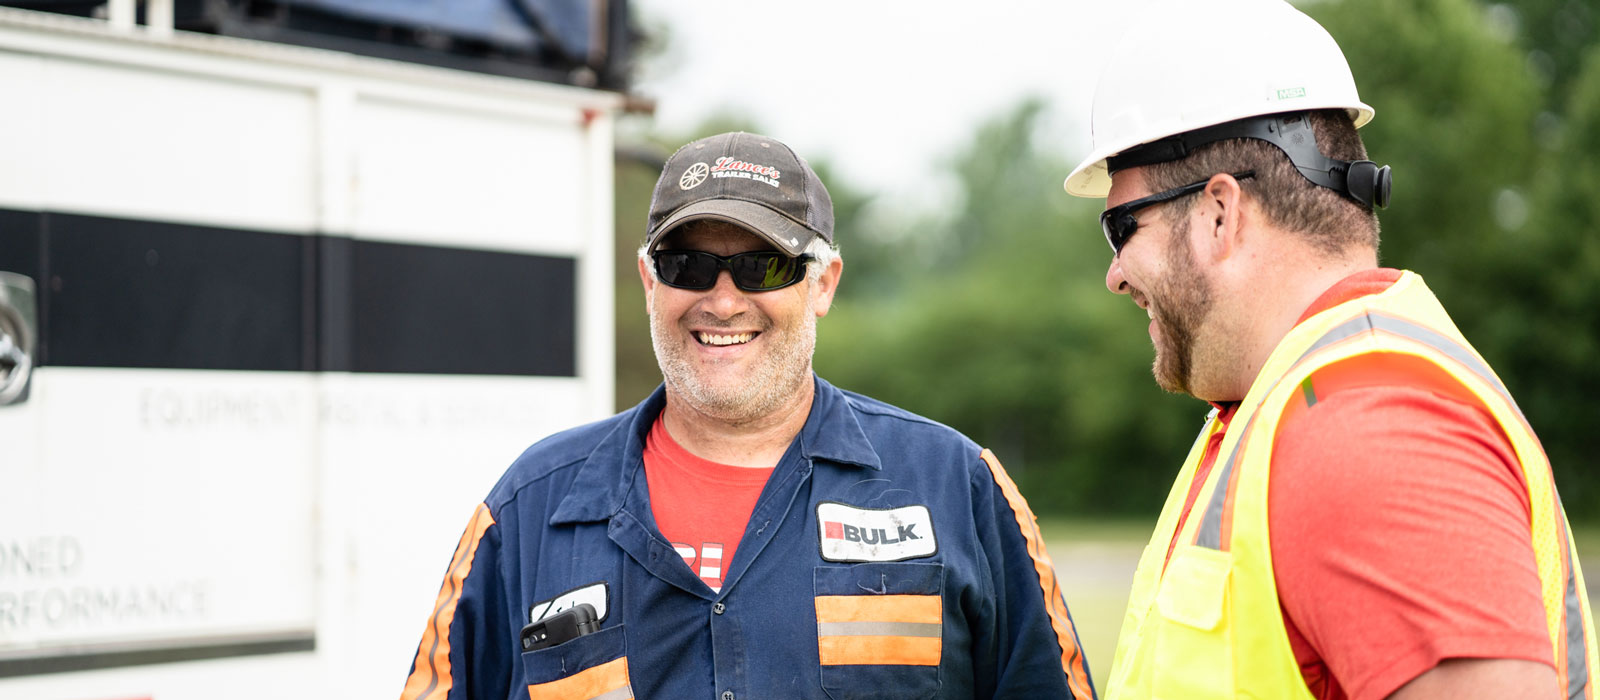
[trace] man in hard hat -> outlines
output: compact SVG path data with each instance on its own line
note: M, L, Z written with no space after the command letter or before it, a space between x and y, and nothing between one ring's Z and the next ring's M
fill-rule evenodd
M689 143L667 161L654 193L638 268L664 385L641 404L609 419L556 434L527 449L481 505L459 543L412 665L404 700L529 697L535 700L883 698L1093 698L1088 668L1029 507L995 457L949 427L828 384L811 371L817 320L827 313L842 273L828 192L809 165L781 141L753 134L730 132Z
M1378 207L1388 204L1389 170L1368 160L1356 129L1371 120L1340 49L1320 25L1280 0L1209 0L1159 3L1113 48L1093 102L1093 151L1066 179L1068 193L1106 199L1101 225L1114 253L1105 282L1149 314L1156 380L1163 388L1209 401L1214 409L1180 472L1137 571L1106 694L1108 698L1594 698L1595 635L1584 585L1545 455L1514 401L1416 273L1377 267Z

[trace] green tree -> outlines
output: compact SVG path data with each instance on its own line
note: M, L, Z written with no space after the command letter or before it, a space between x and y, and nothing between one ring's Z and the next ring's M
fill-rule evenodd
M1600 38L1600 7L1592 0L1519 0L1488 6L1492 21L1505 32L1515 37L1526 53L1527 64L1535 79L1549 87L1550 106L1558 108L1565 103L1583 71L1585 56Z
M1376 161L1392 163L1396 171L1394 204L1382 214L1384 263L1422 272L1462 330L1500 375L1543 440L1571 518L1600 518L1600 476L1585 468L1598 446L1592 426L1600 375L1593 361L1600 349L1600 255L1595 236L1600 213L1593 201L1600 175L1594 156L1600 153L1600 72L1591 47L1587 59L1572 37L1593 35L1593 7L1587 3L1539 0L1494 6L1468 0L1348 0L1308 8L1341 43L1365 99L1379 116L1362 133Z
M1523 411L1539 433L1553 465L1570 518L1592 520L1600 517L1600 476L1589 468L1600 445L1593 424L1600 410L1600 274L1600 205L1595 196L1600 186L1600 48L1591 48L1579 75L1575 76L1560 136L1540 156L1540 167L1529 187L1530 215L1522 229L1514 232L1526 249L1495 271L1494 284L1507 296L1506 308L1492 318L1502 329L1490 351L1506 360L1497 367L1505 382L1516 392Z

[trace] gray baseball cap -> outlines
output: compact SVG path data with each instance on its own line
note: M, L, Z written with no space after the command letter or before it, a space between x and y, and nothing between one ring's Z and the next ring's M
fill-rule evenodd
M832 244L834 218L831 197L808 163L785 144L766 136L734 131L705 138L684 145L668 159L653 192L647 227L647 252L653 252L665 234L690 221L711 219L729 222L759 234L790 256L799 256L817 235Z

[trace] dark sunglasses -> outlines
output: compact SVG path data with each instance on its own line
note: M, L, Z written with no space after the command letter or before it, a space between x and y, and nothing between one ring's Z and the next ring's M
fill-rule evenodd
M1100 222L1104 233L1115 254L1120 254L1121 250L1140 226L1133 213L1141 209L1168 202L1204 189L1211 178L1203 180L1130 201L1103 211L1100 216ZM1253 176L1253 169L1231 175L1236 179L1245 179Z
M793 257L778 251L761 251L722 256L700 251L680 250L663 250L652 253L658 277L663 283L676 288L692 290L707 290L715 286L720 270L727 269L735 286L742 291L759 292L776 290L795 284L804 277L806 263L814 258L809 255Z

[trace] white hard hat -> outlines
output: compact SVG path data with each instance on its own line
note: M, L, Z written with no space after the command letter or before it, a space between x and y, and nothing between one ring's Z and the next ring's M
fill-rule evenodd
M1150 4L1113 49L1097 87L1092 110L1093 152L1065 179L1066 192L1081 197L1104 197L1112 184L1105 159L1138 145L1201 128L1255 116L1333 108L1347 109L1358 128L1372 120L1374 110L1360 100L1345 56L1331 36L1315 21L1282 0L1158 0Z

